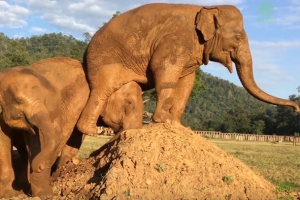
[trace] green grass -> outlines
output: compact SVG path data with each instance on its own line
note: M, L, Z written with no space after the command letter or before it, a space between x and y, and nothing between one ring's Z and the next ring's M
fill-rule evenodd
M212 142L224 150L228 153L241 160L249 166L264 176L264 177L275 185L278 185L288 183L292 183L293 187L293 191L300 191L300 145L294 146L290 143L278 143L274 144L270 142L262 142L242 141L224 140L210 139ZM84 142L79 152L78 157L88 157L91 152L97 149L107 142L111 137L107 136L100 136L98 137L87 137Z
M77 157L81 158L85 158L89 157L90 153L94 152L93 151L98 149L103 145L110 140L111 136L99 136L95 137L87 136L86 137L81 147L77 156Z
M293 183L294 191L300 191L300 146L293 146L292 143L278 143L274 144L270 142L262 142L240 141L214 140L210 140L218 146L223 149L228 153L241 160L249 166L263 175L264 177L275 185L279 185L283 183Z

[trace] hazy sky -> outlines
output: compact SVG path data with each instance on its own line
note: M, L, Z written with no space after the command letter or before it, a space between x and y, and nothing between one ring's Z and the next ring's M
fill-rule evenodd
M257 84L266 92L282 98L287 98L292 94L297 94L297 88L300 84L300 0L275 0L271 1L249 0L180 0L153 1L147 0L133 0L129 1L119 0L62 0L58 1L46 0L12 0L0 1L0 31L9 37L29 37L46 33L61 32L66 35L71 35L79 39L83 39L82 33L89 32L92 34L117 11L123 12L143 4L154 2L186 3L202 5L232 4L237 6L241 11L244 17L244 25L250 42L250 46L253 58L254 74ZM202 66L203 71L207 72L213 75L230 81L237 85L241 86L235 70L233 74L230 74L225 67L217 63L210 62L207 66Z

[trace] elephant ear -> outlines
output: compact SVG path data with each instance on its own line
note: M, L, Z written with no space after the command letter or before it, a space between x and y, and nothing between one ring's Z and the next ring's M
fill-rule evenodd
M214 7L204 7L197 13L195 21L196 29L198 29L202 34L205 41L207 41L213 37L217 28L218 24L217 20L218 16L218 8Z

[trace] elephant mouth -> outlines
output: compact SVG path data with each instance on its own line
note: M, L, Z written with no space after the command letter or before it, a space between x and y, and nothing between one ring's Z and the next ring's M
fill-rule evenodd
M221 63L223 66L227 68L230 73L234 72L233 71L232 63L233 61L232 57L230 52L226 52L225 51L221 52L217 54L214 53L210 54L210 61L217 62Z
M232 62L233 60L231 56L231 53L225 52L223 52L223 57L225 62L221 62L223 66L225 66L231 74L233 71Z

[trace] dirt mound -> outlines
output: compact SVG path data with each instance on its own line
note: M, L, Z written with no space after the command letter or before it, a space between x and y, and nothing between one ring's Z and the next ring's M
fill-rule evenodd
M96 153L97 155L86 160L76 161L71 162L65 167L57 172L53 181L55 192L71 198L110 199L124 199L128 198L133 199L276 199L275 187L261 176L240 161L229 155L206 139L199 136L192 131L179 125L163 124L151 124L139 130L132 130L124 132L112 143Z
M228 154L204 138L199 136L189 129L175 124L150 124L142 129L126 131L119 135L115 140L96 151L93 156L87 159L74 159L64 167L59 169L53 174L52 181L54 191L57 196L48 199L169 199L276 199L275 186L270 183L243 163Z

